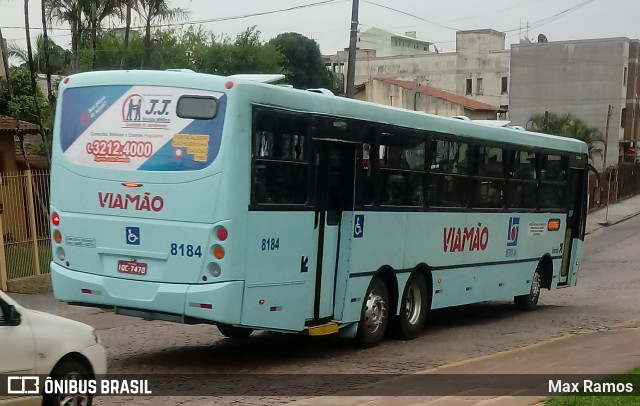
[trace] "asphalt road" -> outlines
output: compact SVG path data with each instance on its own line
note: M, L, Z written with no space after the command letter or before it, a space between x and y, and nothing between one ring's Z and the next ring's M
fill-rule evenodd
M317 380L307 382L294 376L283 377L283 388L291 388L293 397L274 396L234 397L207 397L207 392L215 393L220 382L186 381L173 381L169 376L166 386L172 393L192 396L176 398L127 398L103 397L95 399L95 404L178 404L200 405L211 404L278 404L313 395L336 384L331 374L390 374L412 373L470 358L528 345L564 335L606 329L623 322L633 322L640 317L640 217L636 217L612 227L599 230L587 237L586 252L577 287L550 292L543 289L538 310L527 313L516 312L511 300L478 304L432 312L423 336L411 341L386 340L377 347L365 350L354 348L349 341L328 337L308 337L269 333L256 334L247 340L224 339L214 326L202 325L191 326L161 322L151 322L105 313L88 316L83 321L95 326L108 351L110 373L139 374L175 373L180 374L328 374L329 382ZM353 375L339 379L357 386L359 377ZM256 377L255 386L260 387L260 380ZM373 379L369 376L360 379Z

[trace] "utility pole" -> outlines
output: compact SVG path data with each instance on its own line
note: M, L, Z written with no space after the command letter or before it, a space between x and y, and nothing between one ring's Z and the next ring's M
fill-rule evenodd
M612 113L612 106L613 105L609 104L607 118L605 136L605 146L604 150L603 171L607 177L608 186L607 191L607 201L605 217L605 224L608 224L609 200L610 200L611 177L611 174L606 172L607 168L606 164L607 160L607 155L609 139L609 126L610 120Z
M349 50L348 59L348 66L346 84L346 98L353 98L355 94L354 84L355 78L356 49L358 22L359 0L353 0L352 9Z
M607 155L609 140L609 128L610 120L612 113L612 108L613 108L611 104L609 104L608 109L606 125L605 136L604 156L603 165L603 171L606 171L607 167Z

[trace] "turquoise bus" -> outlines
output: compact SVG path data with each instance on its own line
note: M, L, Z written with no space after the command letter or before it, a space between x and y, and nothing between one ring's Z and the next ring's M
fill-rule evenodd
M551 290L575 285L583 252L586 208L587 146L576 140L441 117L272 84L281 76L243 75L224 77L184 71L114 71L74 74L61 83L54 127L51 180L52 284L57 299L74 304L112 308L120 314L185 323L212 323L227 337L246 337L255 329L320 335L336 333L356 338L364 347L378 344L387 329L408 340L419 335L429 310L511 297L522 310L534 309L542 288Z

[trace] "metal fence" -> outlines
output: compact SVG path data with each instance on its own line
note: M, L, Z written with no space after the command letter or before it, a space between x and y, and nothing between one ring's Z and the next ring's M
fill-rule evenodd
M48 273L51 259L51 250L49 220L49 186L50 176L49 171L27 171L22 172L6 173L0 173L0 290L7 290L7 281Z
M605 207L609 203L615 203L620 200L640 194L640 164L632 164L624 163L598 174L591 173L589 179L589 191L590 195L589 208Z

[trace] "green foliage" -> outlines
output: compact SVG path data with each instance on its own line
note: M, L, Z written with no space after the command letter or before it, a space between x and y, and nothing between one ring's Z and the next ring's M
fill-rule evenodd
M192 58L194 70L201 72L222 75L249 73L282 73L283 56L273 45L262 43L259 38L260 32L254 27L250 27L240 34L233 40L227 37L217 40L212 33L209 37L209 46L194 47L194 52Z
M315 41L298 33L289 32L280 34L268 43L273 45L283 54L285 59L283 66L286 72L286 78L287 82L297 88L327 88L335 92L336 84L331 73L326 68L323 61L319 46Z
M72 58L72 53L56 44L52 39L48 38L46 44L48 45L49 59L51 74L64 74L68 72ZM35 70L39 73L46 73L45 64L45 40L43 35L39 34L36 39L36 45L33 56ZM27 66L28 57L26 49L19 48L13 44L8 47L8 55L14 57L21 61L21 66Z
M17 67L10 70L10 80L0 80L0 114L9 116L38 125L37 124L36 104L33 98L29 70L25 67ZM52 122L52 118L49 111L47 99L38 87L37 92L37 98L42 116L44 126L51 128ZM11 86L12 94L9 86Z
M233 39L227 37L217 40L214 35L199 28L190 28L180 31L173 29L159 30L154 33L152 44L151 59L145 66L155 69L191 69L199 72L223 75L242 73L282 73L283 56L271 45L262 43L259 37L260 33L253 27L246 30ZM108 34L98 39L97 46L96 70L112 70L120 68L120 62L124 48L124 37ZM139 69L145 41L139 36L131 36L124 69ZM91 66L91 49L86 45L82 50L80 62L82 70L89 70Z
M533 125L533 131L577 139L584 142L588 145L589 155L592 159L594 153L601 153L602 151L598 144L606 142L600 130L594 127L590 127L581 119L570 114L563 115L561 116L552 112L546 116L542 114L533 115L530 119Z

